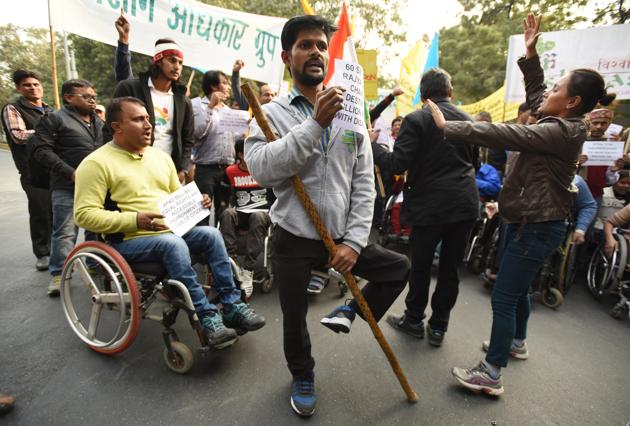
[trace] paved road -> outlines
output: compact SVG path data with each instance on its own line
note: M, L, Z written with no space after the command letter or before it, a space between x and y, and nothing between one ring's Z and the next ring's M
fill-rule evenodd
M8 153L0 150L0 274L4 281L0 288L0 389L18 396L17 410L1 419L4 424L38 425L173 424L300 424L288 405L289 376L282 353L281 316L275 291L268 295L255 294L252 305L267 317L267 327L245 336L233 347L208 360L198 359L190 374L181 377L169 371L163 363L159 324L145 321L133 346L119 356L107 358L85 348L68 328L58 300L46 297L47 273L35 272L29 243L25 199ZM312 301L309 318L315 356L319 407L310 424L363 424L518 425L540 424L577 425L625 425L630 419L630 320L615 321L606 314L613 301L597 304L582 286L576 286L562 307L555 312L535 303L530 329L530 360L512 363L504 372L505 394L497 399L467 392L456 387L449 371L452 365L467 366L481 359L480 343L489 333L490 316L489 298L478 278L464 272L460 296L444 346L438 350L421 341L397 333L383 323L383 329L422 400L413 406L407 403L367 325L358 320L350 335L335 335L316 322L341 301L331 287ZM194 342L182 316L177 327L184 342ZM391 310L398 313L403 309L402 297Z

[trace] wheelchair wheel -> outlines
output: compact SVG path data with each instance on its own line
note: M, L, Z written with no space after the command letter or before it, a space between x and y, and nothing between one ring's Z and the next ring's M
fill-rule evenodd
M561 291L555 288L552 287L542 290L541 295L541 303L545 306L554 309L560 306L563 302L563 296Z
M140 298L134 275L124 258L114 249L108 245L97 241L89 241L76 246L66 259L61 277L61 301L65 316L76 335L91 349L102 354L111 355L121 352L131 345L138 332L141 318Z
M617 262L618 253L615 251L610 259L606 255L604 251L603 243L598 246L589 263L587 275L587 282L589 290L596 299L600 299L605 294L613 274L614 268Z
M169 352L168 348L164 348L163 354L164 360L169 369L178 374L184 374L190 371L194 363L194 357L190 348L182 342L174 341L171 344L171 351Z

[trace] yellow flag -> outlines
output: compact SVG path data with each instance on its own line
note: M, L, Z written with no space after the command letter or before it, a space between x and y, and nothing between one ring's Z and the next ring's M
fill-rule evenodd
M300 0L301 5L305 14L308 15L315 15L315 13L313 9L308 0Z
M401 68L399 81L399 85L405 93L397 97L396 100L397 115L405 115L417 109L412 104L413 97L414 98L428 52L429 41L427 36L415 43L401 62Z
M474 103L460 106L458 107L470 115L475 115L480 112L485 111L490 113L493 122L504 122L516 119L518 112L519 103L505 103L506 85L504 81L503 86L498 90L487 97Z

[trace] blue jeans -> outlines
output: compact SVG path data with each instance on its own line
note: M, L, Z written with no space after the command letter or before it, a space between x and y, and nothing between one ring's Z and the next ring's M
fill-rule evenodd
M73 210L74 192L67 190L53 190L51 194L51 200L53 216L51 243L51 253L49 265L49 272L53 275L57 275L61 274L66 257L71 252L75 245L78 234L78 227L75 225L73 217Z
M221 301L224 306L240 302L241 292L236 287L233 280L231 267L226 249L221 234L217 229L206 226L197 226L181 237L171 233L166 233L126 240L112 245L129 263L148 262L162 262L170 278L180 281L187 287L197 313L203 316L218 312L217 307L209 302L200 284L197 280L197 272L192 268L191 253L207 255L207 262L212 271L213 277L213 287L217 292Z
M566 221L552 221L547 222L524 224L510 224L505 227L505 248L492 294L491 301L493 312L493 319L490 344L486 357L486 361L496 366L506 367L513 339L526 339L527 325L530 312L529 286L539 271L547 257L562 244L566 235Z

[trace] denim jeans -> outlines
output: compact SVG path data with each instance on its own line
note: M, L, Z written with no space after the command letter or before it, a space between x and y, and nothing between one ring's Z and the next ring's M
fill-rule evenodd
M51 252L49 266L49 272L53 275L57 275L61 274L66 256L71 252L75 245L78 234L78 227L75 225L73 217L73 210L74 192L67 190L53 190L51 194L51 200L53 216L51 243Z
M530 303L529 288L544 262L565 239L567 224L563 221L522 224L510 224L505 227L505 246L495 285L493 289L491 300L493 312L493 319L490 344L486 358L487 362L500 367L506 367L513 338L525 340L527 331L527 324L530 312Z
M188 289L196 311L201 317L218 311L217 307L209 302L200 284L197 280L197 272L192 268L191 254L202 254L207 257L207 264L211 268L213 276L213 287L217 292L223 306L240 302L241 292L236 288L232 275L232 271L228 256L221 234L217 229L206 226L196 226L181 237L171 233L165 233L130 239L113 245L129 263L150 262L162 262L170 278L181 281Z

